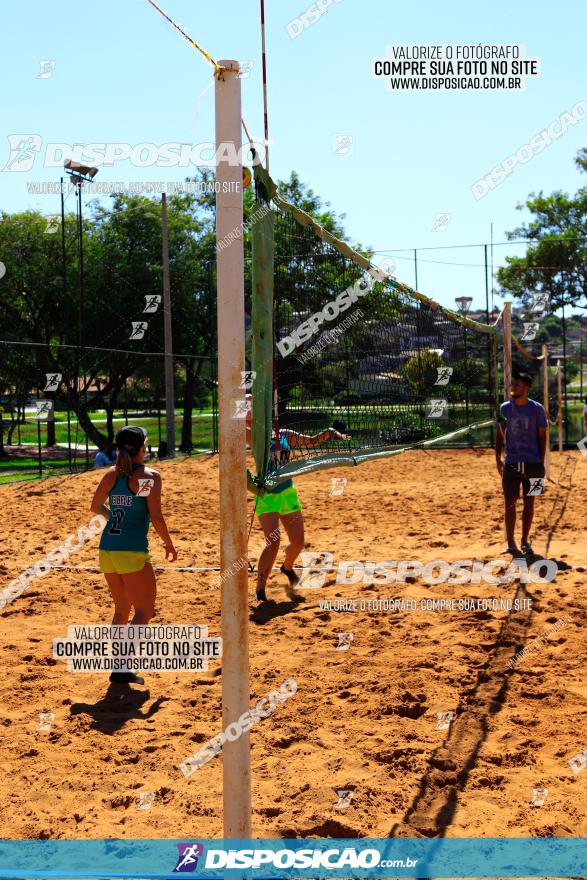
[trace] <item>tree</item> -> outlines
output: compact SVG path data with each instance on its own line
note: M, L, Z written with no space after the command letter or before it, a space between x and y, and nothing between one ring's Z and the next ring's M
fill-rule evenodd
M63 282L61 254L61 235L47 234L47 219L35 210L11 214L3 213L0 217L0 246L7 272L0 284L0 321L2 339L30 345L3 345L0 394L7 394L11 414L15 406L20 407L32 392L49 399L56 399L57 394L45 390L47 373L59 372L56 350L52 347L54 343L65 343L69 334L72 308L71 292L75 285L75 266L70 263L65 286ZM76 236L75 218L67 216L65 227L66 247L71 248ZM47 422L47 445L54 445L54 421Z
M437 351L424 348L419 355L414 355L407 360L404 369L404 373L412 389L414 395L421 399L434 384L438 375L437 371L438 367L444 366L444 362L441 356Z
M14 428L13 414L32 395L55 397L57 404L75 412L80 426L92 444L102 448L114 437L114 413L120 406L123 388L153 404L163 377L163 308L145 315L145 296L162 293L161 207L159 198L115 195L108 207L92 202L83 223L85 308L83 351L78 346L79 299L77 221L74 213L65 217L66 275L64 284L60 235L46 234L46 218L34 211L0 215L0 252L8 271L0 283L0 337L10 343L0 346L0 396ZM189 450L192 445L192 410L195 402L203 402L214 387L213 359L216 353L215 194L204 189L203 193L173 196L168 199L171 292L176 379L179 399L183 396L182 449ZM277 261L284 280L284 310L304 296L308 305L323 303L325 293L342 291L362 272L337 255L322 264L310 282L300 257L321 254L324 244L312 234L301 236L291 259L290 230L277 223ZM342 222L294 172L280 187L285 196L310 213L337 237L345 238ZM250 216L257 206L252 187L244 191L245 249L250 247ZM62 377L57 392L45 391L45 373L60 373ZM132 323L145 320L148 326L142 339L131 338ZM250 313L250 260L245 260L246 302ZM205 185L214 181L213 172L203 169L196 180ZM106 411L105 423L92 416L96 408ZM53 441L49 423L48 440Z
M524 257L506 257L506 266L498 269L497 278L502 288L527 305L531 305L531 296L536 293L545 293L550 296L549 311L555 311L564 304L587 307L587 187L581 187L573 197L559 190L549 195L531 193L524 203L517 206L519 210L528 209L533 216L530 221L507 233L508 240L522 238L530 240ZM577 165L583 170L587 170L587 151L583 149L576 159Z

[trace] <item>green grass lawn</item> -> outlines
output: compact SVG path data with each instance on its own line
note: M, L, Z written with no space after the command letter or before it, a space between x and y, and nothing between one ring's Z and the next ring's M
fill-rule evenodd
M21 481L39 479L38 458L29 457L17 459L13 458L8 460L0 459L0 484ZM69 467L67 459L63 460L44 460L42 465L43 477L60 475L69 473ZM85 457L74 462L74 468L78 471L85 469Z
M22 445L31 445L29 455L12 455L5 459L0 459L0 484L16 481L39 479L38 458L35 453L38 440L37 422L30 419L20 427L20 440ZM44 476L69 473L67 450L68 437L67 428L67 413L57 412L55 422L55 436L58 447L48 450L45 446L47 435L47 424L41 420L42 467ZM195 412L192 419L192 443L194 451L213 449L213 419L211 411ZM85 435L81 427L76 434L77 420L71 420L71 437L74 471L86 470ZM129 413L128 424L142 425L148 432L148 443L156 453L159 442L158 420L156 416L141 416L137 413ZM94 413L91 419L98 428L105 432L106 425L104 413ZM176 435L176 443L179 444L181 437L182 415L178 410L175 417ZM123 413L118 413L113 423L115 432L126 425ZM89 444L89 467L93 469L96 448ZM165 435L165 415L163 412L161 423L162 434ZM4 419L4 439L6 443L7 420ZM16 445L18 436L15 430L11 441Z
M192 421L192 436L194 445L208 448L212 448L212 413L193 414ZM149 416L129 416L128 425L140 425L148 431L148 443L155 448L159 445L159 430L157 417ZM37 444L38 434L37 422L29 418L26 423L20 425L20 443L25 444ZM55 430L56 444L68 444L67 414L57 412L55 422ZM78 427L77 420L71 420L71 444L83 445L85 441L85 435L82 429ZM98 413L92 420L100 432L106 433L106 422L100 421L100 417ZM126 425L122 413L114 419L113 424L115 432ZM175 419L176 435L176 443L181 436L182 416L176 415ZM41 443L45 444L47 433L47 423L41 420ZM161 423L161 432L165 436L165 420L163 412ZM4 437L6 443L7 427L10 423L4 418ZM12 442L16 444L18 437L16 429L12 436Z

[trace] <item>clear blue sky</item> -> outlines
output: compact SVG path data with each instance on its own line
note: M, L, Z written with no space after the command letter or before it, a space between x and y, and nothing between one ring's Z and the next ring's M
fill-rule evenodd
M556 5L535 0L498 1L482 5L463 0L399 4L384 0L341 0L333 3L319 21L292 40L284 26L311 5L304 0L266 0L271 173L286 178L293 169L340 213L346 213L346 227L352 239L380 251L395 251L396 276L413 285L413 258L397 249L488 242L493 221L495 242L526 216L515 208L531 191L575 190L585 182L572 160L587 140L587 121L583 120L529 162L518 165L509 178L480 201L473 199L471 185L578 101L587 100L586 11L584 0L559 0ZM0 74L4 83L0 167L9 159L8 134L35 133L47 142L195 143L214 140L212 69L144 0L56 0L4 6ZM390 92L372 76L372 58L384 56L388 45L399 44L524 44L528 56L541 59L541 76L530 79L524 92ZM243 114L255 136L262 136L262 96L258 0L226 0L221 4L196 0L161 0L162 6L216 57L254 61L251 75L243 81ZM455 295L470 293L479 308L484 304L483 252L480 248L420 253L418 288L451 306ZM31 172L0 172L0 207L8 211L37 208L47 214L59 212L59 196L28 194L26 182L58 180L59 169L43 168L39 159ZM180 180L187 172L180 169L136 168L127 162L99 172L98 180ZM353 136L352 155L337 155L333 148L338 135ZM435 214L447 212L452 216L445 231L433 231ZM50 78L37 78L41 59L56 62ZM495 248L495 264L516 248ZM468 264L449 266L431 260Z

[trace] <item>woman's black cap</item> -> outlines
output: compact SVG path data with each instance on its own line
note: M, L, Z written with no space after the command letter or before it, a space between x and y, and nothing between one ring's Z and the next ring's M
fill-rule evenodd
M133 454L139 451L142 447L147 437L147 433L144 428L136 426L130 426L121 429L116 435L115 440L117 449L125 449Z

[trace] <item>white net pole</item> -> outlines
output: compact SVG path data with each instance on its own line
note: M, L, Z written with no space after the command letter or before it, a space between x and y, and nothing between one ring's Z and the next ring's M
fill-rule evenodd
M244 367L244 282L242 165L234 160L241 146L241 85L238 62L222 60L218 64L226 70L216 78L215 99L218 194L216 198L218 355L220 519L222 584L221 601L223 651L222 670L222 720L226 741L223 747L224 838L251 838L251 790L249 733L239 733L238 719L249 707L248 581L247 574L247 506L245 419L238 402L245 396L241 387Z

